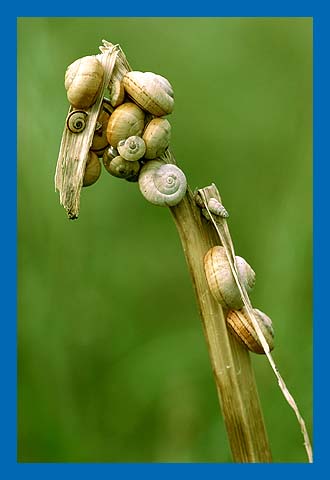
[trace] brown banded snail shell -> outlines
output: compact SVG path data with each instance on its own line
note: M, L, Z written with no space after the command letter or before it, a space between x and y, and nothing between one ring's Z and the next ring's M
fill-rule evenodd
M227 315L226 319L228 327L237 339L242 343L251 351L258 354L262 354L265 353L259 338L245 307L240 310L230 310ZM270 351L274 349L274 332L271 319L264 313L254 307L253 313L266 340Z
M71 105L76 108L89 108L96 100L102 84L104 73L103 66L95 56L86 56L76 60L70 65L68 67L65 74L65 87L67 91L67 98Z
M171 133L171 126L169 122L166 118L154 118L146 126L142 136L146 146L145 159L154 159L161 156L169 145L170 141Z
M135 104L131 102L126 102L115 109L110 117L107 128L107 138L109 143L116 149L119 141L135 135L140 136L142 133L144 127L145 113Z
M125 74L123 78L123 84L127 93L142 109L154 115L159 116L170 114L173 110L174 105L173 90L171 85L167 79L161 76L151 72L130 71Z
M66 123L67 126L69 130L73 133L80 133L85 129L87 120L87 114L85 111L79 110L75 110L71 112L70 112L67 118Z
M206 254L204 258L204 266L206 277L210 290L214 297L223 307L231 309L239 309L243 307L243 302L229 263L224 247L220 246L213 246ZM238 277L248 293L251 291L255 283L255 273L248 263L241 257L235 256L238 273Z
M95 152L89 151L84 175L83 180L83 187L89 186L95 183L98 179L101 173L101 165L99 160Z

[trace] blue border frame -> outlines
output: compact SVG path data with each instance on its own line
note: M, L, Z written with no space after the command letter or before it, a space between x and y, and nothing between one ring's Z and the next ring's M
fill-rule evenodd
M327 137L328 129L329 96L327 90L329 79L327 72L329 37L329 18L325 5L320 6L315 2L297 1L285 2L281 0L272 4L260 1L240 2L215 6L213 2L196 5L189 5L189 10L167 2L165 12L163 2L157 8L150 1L150 9L147 2L133 5L123 4L123 8L106 12L110 16L164 16L186 17L190 16L253 17L313 17L314 46L313 86L314 104L314 171L313 175L314 247L314 369L315 376L314 401L314 439L314 465L300 464L241 465L237 464L162 464L121 464L117 463L101 464L50 464L32 464L17 463L16 458L16 220L13 209L17 215L16 192L16 162L6 166L6 171L10 171L9 181L2 184L6 201L2 203L3 235L1 235L5 272L2 276L2 293L6 300L3 321L2 349L1 368L3 385L1 399L2 424L1 447L1 468L2 478L12 478L16 475L20 478L56 478L60 475L69 478L75 475L82 479L107 474L117 477L166 478L170 475L173 479L186 475L191 477L209 474L238 476L257 475L255 469L269 478L274 478L284 471L289 474L304 474L307 467L308 473L317 476L326 464L327 441L322 442L328 421L328 415L324 405L328 396L320 391L329 374L325 371L328 334L322 333L322 321L329 323L324 306L326 295L326 273L328 270L327 251L328 239L321 220L329 217L327 202L329 167L324 141ZM16 40L16 19L20 16L102 16L91 12L80 1L78 9L57 3L57 12L44 11L48 9L35 8L30 4L28 10L25 5L4 22L11 29L5 32L6 41L2 43L4 57L10 59ZM16 98L16 83L14 79L5 98L4 112L9 112L8 125L16 121L16 111L13 107L12 99ZM12 74L16 81L16 59ZM5 86L10 80L4 77ZM59 10L66 15L59 15ZM8 135L12 133L8 128Z

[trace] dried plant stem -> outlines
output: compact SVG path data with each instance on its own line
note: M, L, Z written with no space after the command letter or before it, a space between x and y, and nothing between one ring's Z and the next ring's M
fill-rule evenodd
M220 243L212 225L203 218L200 210L196 205L192 194L188 187L188 192L180 204L170 209L180 237L194 287L199 308L220 404L234 461L242 463L272 462L271 454L262 414L255 379L248 351L232 336L228 333L222 308L214 299L207 284L204 272L203 259L208 249Z

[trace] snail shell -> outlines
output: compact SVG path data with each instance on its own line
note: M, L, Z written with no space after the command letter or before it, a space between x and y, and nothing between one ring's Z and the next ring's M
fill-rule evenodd
M69 130L73 133L80 133L85 129L87 120L87 114L85 111L79 110L73 110L68 116L66 122L66 124Z
M224 218L228 218L230 216L229 215L225 208L218 200L214 198L210 198L208 201L208 205L209 211L213 214Z
M128 102L121 105L115 109L110 117L107 128L107 138L109 143L116 149L119 141L135 135L140 136L142 133L144 126L145 113L135 104L131 102Z
M101 156L108 145L107 132L107 127L111 112L103 108L101 111L97 120L97 124L90 149L95 152L99 156Z
M263 354L264 350L248 314L245 307L240 310L229 310L226 320L231 331L239 341L245 345L249 350L255 353ZM263 312L257 309L253 309L256 319L265 338L268 344L270 351L274 349L274 332L271 319Z
M168 164L160 160L150 160L142 168L139 177L139 187L142 194L150 203L160 206L173 206L178 204L184 196L187 188L187 182L184 173L176 165Z
M65 87L67 91L67 98L71 105L76 108L89 108L95 102L103 81L104 71L102 65L95 56L86 56L78 59L70 65L68 67L65 74Z
M118 142L117 148L119 153L125 160L130 161L134 161L138 160L144 156L146 150L146 146L144 141L141 137L137 136L129 136L126 140L122 140Z
M161 156L169 145L170 141L171 133L171 126L168 120L164 118L153 118L147 125L145 129L142 137L146 145L146 149L145 156L146 159L154 159Z
M226 255L225 248L221 246L213 246L206 254L204 258L204 267L207 280L210 290L215 298L223 307L237 310L243 307L243 301L231 270L229 262ZM238 277L248 293L251 291L255 283L255 273L248 263L241 256L235 256L238 273Z
M98 179L101 173L101 165L95 152L89 151L88 161L87 159L85 171L83 179L83 187L89 186L95 183Z
M141 108L154 115L159 116L170 114L173 110L174 105L173 90L171 85L167 79L161 76L151 72L130 71L125 74L123 78L123 84L127 93Z
M113 176L119 178L128 179L134 177L136 177L140 169L140 165L138 161L129 161L120 156L117 156L113 158L109 158L105 151L105 153L103 156L103 163L107 171Z
M117 78L113 78L110 82L108 89L109 91L109 99L112 106L116 108L117 107L123 103L125 95L125 91L123 83Z

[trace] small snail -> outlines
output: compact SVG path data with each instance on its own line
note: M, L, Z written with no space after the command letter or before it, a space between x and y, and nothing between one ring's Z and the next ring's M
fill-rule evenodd
M179 203L185 195L187 187L187 182L184 173L176 165L168 164L160 160L150 160L142 168L139 177L139 187L142 194L150 203L160 206L173 206Z
M89 108L96 100L97 96L102 84L104 73L102 64L99 61L95 56L86 56L76 60L70 65L68 67L65 74L65 87L67 91L67 98L71 105L76 108Z
M144 127L145 113L135 104L131 102L128 102L121 105L115 109L110 117L107 128L107 138L109 143L115 148L117 148L118 142L131 136L137 135L137 136L141 135Z
M168 120L164 118L153 118L147 125L143 133L142 139L144 140L146 147L145 159L154 159L160 156L164 153L170 142L171 130L171 126Z
M264 350L245 307L240 310L229 310L226 320L230 330L240 342L244 344L249 350L255 353L263 354ZM253 312L263 334L268 344L270 351L274 349L274 332L271 319L266 314L255 308L254 307Z
M144 110L154 115L159 116L170 114L173 110L174 105L173 90L171 85L167 79L161 76L151 72L130 71L125 74L123 78L123 85L128 95Z
M138 161L126 161L123 157L119 156L113 158L109 158L105 151L103 158L103 163L107 171L113 176L118 178L129 179L137 176L140 169L140 165Z
M206 254L204 258L204 267L207 280L210 290L215 298L223 307L237 310L243 307L243 301L231 270L224 247L220 246L213 246ZM248 263L241 257L235 256L239 279L244 286L247 292L250 292L254 286L255 282L255 273Z
M130 136L125 140L121 140L118 142L117 149L119 153L125 160L130 161L134 161L138 160L144 156L146 150L146 146L144 141L141 137L137 136Z
M87 114L85 111L79 110L73 110L68 116L66 122L66 124L69 130L73 133L80 133L85 129L86 125L87 118Z
M89 148L93 151L99 156L101 156L108 145L107 132L107 127L109 119L111 112L104 107L103 108L98 117L94 134L91 147Z
M89 186L95 183L98 179L101 173L101 165L99 160L95 152L89 151L88 158L83 179L83 187Z
M207 205L210 212L215 215L225 218L227 218L230 216L229 215L225 208L218 200L214 198L210 198L208 201L208 205Z

